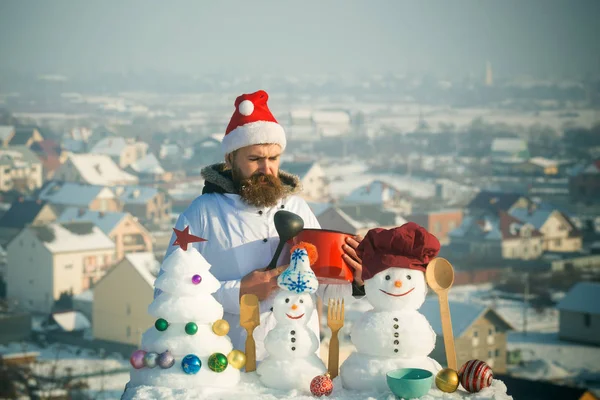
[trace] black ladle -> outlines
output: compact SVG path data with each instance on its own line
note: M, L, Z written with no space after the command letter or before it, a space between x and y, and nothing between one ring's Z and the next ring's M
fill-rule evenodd
M271 261L265 270L270 270L276 267L276 264L286 242L298 235L304 229L304 221L299 215L285 210L280 210L275 213L274 218L274 224L280 239L280 241Z

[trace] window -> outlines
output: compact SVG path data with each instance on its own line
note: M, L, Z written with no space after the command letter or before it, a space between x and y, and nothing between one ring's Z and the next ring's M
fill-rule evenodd
M126 307L126 315L130 315L131 313L131 309L130 304L127 304Z
M33 284L34 282L33 278L32 280L31 278L29 281L30 284Z
M492 358L494 353L492 352L494 351L490 350L488 352L488 358Z
M65 271L66 270L71 269L73 268L73 264L68 264L64 266Z
M126 330L126 334L127 338L131 337L131 330L130 326L127 326Z
M19 244L22 248L23 244L23 242L22 238L19 242Z
M490 336L494 335L495 332L493 327L490 327L488 331L488 333Z
M35 248L36 247L36 243L34 242L32 242L32 248Z
M584 316L584 325L587 329L588 328L591 326L591 315L589 313L585 313Z
M473 333L473 337L476 338L478 337L478 332L476 329Z
M500 357L500 351L501 350L497 349L495 351L495 357Z

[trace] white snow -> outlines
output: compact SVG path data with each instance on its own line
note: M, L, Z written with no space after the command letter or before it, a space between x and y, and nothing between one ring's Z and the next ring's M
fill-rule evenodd
M160 163L156 157L153 153L149 153L144 157L133 162L130 166L134 171L138 173L155 174L163 174L165 171L160 164Z
M78 234L74 233L57 223L51 223L44 226L45 229L50 229L54 235L54 240L43 243L46 248L53 253L93 250L107 250L114 249L116 244L97 227L93 225L91 232L87 234Z
M225 390L210 388L199 390L158 388L146 386L128 389L121 400L153 400L157 399L166 400L191 400L212 398L222 400L312 400L316 398L310 394L308 390L304 391L294 390L287 391L267 388L260 383L256 373L243 373L240 382L236 387ZM470 394L461 388L452 394L444 393L436 388L432 388L427 395L423 396L421 400L449 399L456 400L464 399L479 400L491 399L498 400L512 400L511 396L506 394L508 389L500 380L494 380L491 387L487 388L476 394ZM397 400L398 398L390 392L380 393L373 391L357 391L347 390L342 387L341 380L338 376L333 381L334 389L332 394L328 397L322 397L322 399L335 400Z
M70 154L69 157L73 165L80 174L85 182L92 185L110 186L118 184L136 184L138 181L137 177L127 173L118 167L116 163L108 155L96 154Z
M156 278L155 277L158 272L160 267L159 263L152 252L139 252L135 253L127 253L125 257L142 277L150 286L153 286Z
M91 327L89 320L79 311L69 311L65 312L59 312L52 314L54 321L65 331L71 332L72 331L77 331L87 329Z

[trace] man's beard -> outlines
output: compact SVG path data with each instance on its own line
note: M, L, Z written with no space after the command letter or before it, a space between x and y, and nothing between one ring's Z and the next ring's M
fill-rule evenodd
M234 167L233 174L233 181L239 195L247 204L257 207L273 207L282 198L285 190L283 185L279 177L271 175L266 175L261 173L255 174L246 179L239 179L239 172Z

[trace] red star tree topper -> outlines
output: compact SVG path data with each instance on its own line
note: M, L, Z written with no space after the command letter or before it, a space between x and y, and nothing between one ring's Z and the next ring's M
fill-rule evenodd
M176 235L176 239L173 243L173 246L178 245L186 252L189 243L200 242L206 241L207 240L189 233L189 226L186 226L183 230L179 230L175 228L173 228Z

